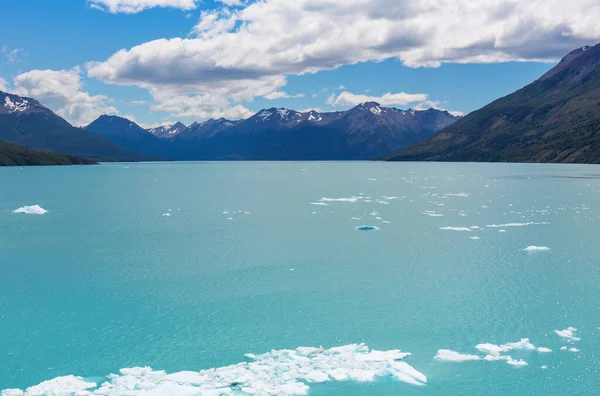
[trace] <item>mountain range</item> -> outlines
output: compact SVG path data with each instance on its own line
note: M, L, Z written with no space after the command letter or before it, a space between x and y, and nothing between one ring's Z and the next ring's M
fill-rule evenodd
M534 82L519 90L467 115L462 119L408 148L387 156L387 160L402 161L466 161L521 162L588 163L600 163L600 44L593 47L583 47L573 51L564 57L561 62Z
M37 100L10 94L0 91L0 141L8 142L34 150L73 155L93 159L131 161L150 159L151 157L124 148L109 139L103 137L84 129L74 127L49 109L41 105Z
M264 109L245 120L235 121L224 119L212 119L186 127L181 123L146 130L133 122L117 116L102 116L85 128L136 152L178 160L360 160L371 159L417 142L461 118L442 110L402 110L382 106L374 102L366 102L347 111L333 112L319 112L315 111L301 112L280 108Z

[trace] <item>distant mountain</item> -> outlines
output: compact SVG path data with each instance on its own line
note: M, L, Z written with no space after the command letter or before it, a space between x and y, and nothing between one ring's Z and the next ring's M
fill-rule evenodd
M34 99L13 95L0 91L0 140L12 143L36 150L49 150L56 153L80 156L94 159L111 160L144 160L144 156L122 147L107 139L85 130L73 126Z
M165 125L153 128L146 129L155 136L160 138L167 139L172 138L185 131L188 129L183 123L179 122L169 125Z
M301 113L293 110L278 108L263 109L248 119L240 121L232 121L224 119L214 120L194 124L173 139L173 148L177 148L176 157L183 159L224 160L228 159L249 160L334 160L371 159L423 139L459 119L445 111L431 109L422 111L388 108L372 102L362 104L348 111L323 113L315 111Z
M212 119L200 123L196 122L191 125L184 131L183 131L177 136L180 141L184 141L208 139L225 130L233 127L241 121L234 121L222 118L216 120Z
M160 157L170 157L169 149L170 145L147 130L141 127L128 119L117 116L102 115L92 123L84 127L87 130L104 137L126 148L139 153Z
M386 159L401 161L460 161L600 163L600 45L580 48L566 55L560 63L535 82L468 115L461 120L409 148L390 155Z
M60 155L52 154L30 150L20 146L4 142L0 142L0 166L15 166L38 165L64 165L87 164L93 164L94 162L84 158L68 155Z

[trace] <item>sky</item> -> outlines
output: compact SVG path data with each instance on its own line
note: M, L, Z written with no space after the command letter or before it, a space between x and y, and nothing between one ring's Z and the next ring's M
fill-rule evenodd
M0 90L35 98L77 127L88 124L102 114L116 114L148 127L181 121L187 124L212 118L244 119L263 108L282 107L298 110L342 111L365 101L375 101L386 106L421 109L438 108L464 115L537 79L571 50L600 42L600 3L596 0L358 0L21 0L0 3Z

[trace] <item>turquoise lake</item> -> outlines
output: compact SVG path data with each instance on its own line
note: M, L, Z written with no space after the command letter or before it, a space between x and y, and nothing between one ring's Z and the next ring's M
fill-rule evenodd
M600 167L580 165L406 163L302 163L233 162L229 163L170 163L108 164L80 167L0 168L0 387L7 396L29 388L28 394L68 394L77 390L99 394L274 394L305 393L319 395L598 395L600 384ZM41 215L12 212L26 205L38 205L49 212ZM285 352L300 347L324 347L320 349ZM152 367L144 371L121 368Z

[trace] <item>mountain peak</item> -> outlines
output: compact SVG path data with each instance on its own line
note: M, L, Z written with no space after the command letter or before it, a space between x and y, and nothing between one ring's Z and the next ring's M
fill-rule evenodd
M295 119L300 119L301 113L296 111L283 108L276 108L272 108L264 109L259 112L255 115L261 122L274 121L278 120L281 121L291 121Z
M48 110L42 106L39 102L34 99L20 96L0 91L0 114L13 114L28 113L38 111Z
M583 46L572 51L562 58L560 62L554 67L542 76L539 80L546 80L558 75L563 71L579 67L576 65L580 64L580 60L584 62L592 60L596 66L600 64L600 44L593 46ZM586 72L591 72L596 67L587 68Z

